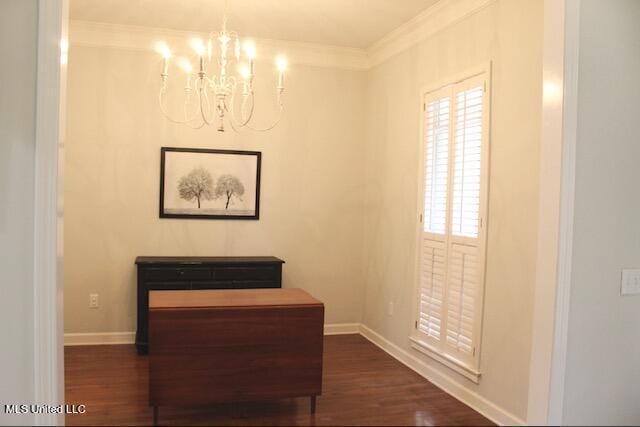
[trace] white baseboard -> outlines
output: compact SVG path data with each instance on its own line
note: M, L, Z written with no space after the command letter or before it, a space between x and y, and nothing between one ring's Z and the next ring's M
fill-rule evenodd
M344 323L342 324L324 324L324 335L335 335L356 334L360 334L360 323Z
M64 333L64 346L93 345L114 345L131 344L135 343L135 332L115 332L111 333ZM324 335L359 334L360 323L346 323L344 324L328 324L324 325Z
M417 357L402 349L363 324L355 323L347 323L343 324L325 324L324 329L324 335L360 334L375 345L438 387L499 425L525 425L525 422L476 393L461 385L448 376L431 367ZM116 332L114 333L67 333L64 337L65 346L131 344L135 343L135 332Z
M67 346L92 345L105 345L128 344L133 344L135 341L135 332L115 332L111 333L64 333L64 345Z
M453 380L448 376L429 366L418 358L397 346L366 326L362 324L360 326L360 334L393 357L447 393L459 400L497 424L500 425L525 425L526 423L478 394L462 386Z

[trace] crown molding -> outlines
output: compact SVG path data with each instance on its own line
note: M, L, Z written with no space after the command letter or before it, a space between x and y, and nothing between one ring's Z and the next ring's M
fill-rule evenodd
M404 24L394 30L366 49L334 46L312 43L267 39L255 39L259 52L265 57L273 57L278 54L286 54L294 64L354 70L367 70L376 66L416 44L486 8L498 0L441 0ZM155 43L160 39L172 46L183 46L187 51L186 40L193 37L208 38L207 33L85 21L71 20L69 30L71 46L101 47L151 52Z
M207 33L125 25L73 20L69 24L69 38L71 46L98 47L138 51L153 52L154 44L161 39L171 46L178 47L184 47L184 52L188 51L188 40L193 37L208 38ZM266 39L255 39L259 54L265 57L274 57L278 54L285 54L289 57L292 64L326 67L355 70L368 70L368 60L365 50L356 48L329 46L320 44Z
M367 50L370 68L377 66L393 56L406 50L417 43L461 21L485 8L497 0L441 0L412 19L394 30L372 45Z

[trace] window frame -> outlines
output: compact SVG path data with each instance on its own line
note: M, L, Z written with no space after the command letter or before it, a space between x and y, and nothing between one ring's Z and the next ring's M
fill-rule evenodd
M492 102L491 95L491 62L486 63L453 76L434 86L423 88L420 92L420 124L418 188L415 256L413 320L412 330L409 337L411 347L448 367L476 383L481 379L480 362L484 306L484 297L486 286L486 263L489 197L489 188ZM455 159L450 155L455 147L455 94L452 89L453 86L462 84L464 90L477 85L478 80L484 84L482 130L479 224L477 243L479 262L481 266L477 308L475 313L473 339L475 351L472 357L462 361L446 351L446 329L441 328L440 343L435 343L418 329L421 311L421 283L423 238L425 234L430 234L424 230L423 217L425 210L426 137L427 103L436 93L443 93L447 90L451 90L450 115L453 119L449 125L449 190L453 187L452 167ZM451 236L451 213L449 208L446 214L445 235L432 235L443 240L448 251ZM444 325L447 312L445 308L440 325ZM455 240L464 241L465 237L455 235ZM449 285L446 281L444 291L448 293ZM446 307L448 299L444 298L442 304Z

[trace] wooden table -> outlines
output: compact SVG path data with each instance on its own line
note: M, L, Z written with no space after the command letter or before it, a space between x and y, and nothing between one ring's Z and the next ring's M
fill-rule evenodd
M315 412L315 400L322 390L322 366L324 305L301 289L250 289L240 290L154 291L149 292L149 401L154 410L155 425L159 406L191 406L218 403L309 396L311 400L311 413Z

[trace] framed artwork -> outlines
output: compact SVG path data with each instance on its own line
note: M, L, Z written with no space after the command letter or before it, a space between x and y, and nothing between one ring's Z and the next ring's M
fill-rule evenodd
M206 219L232 219L255 220L259 218L261 152L246 151L161 147L160 205L160 218Z

